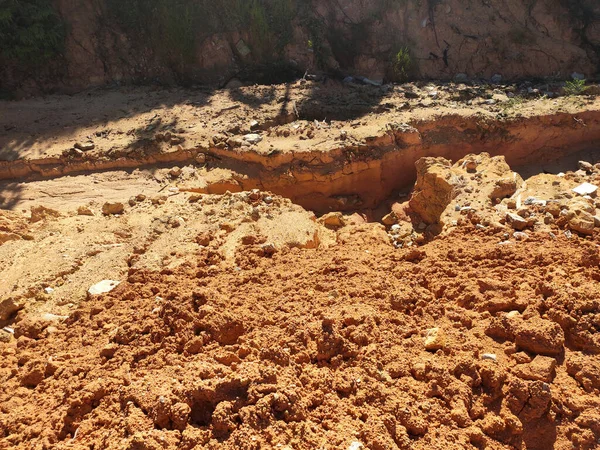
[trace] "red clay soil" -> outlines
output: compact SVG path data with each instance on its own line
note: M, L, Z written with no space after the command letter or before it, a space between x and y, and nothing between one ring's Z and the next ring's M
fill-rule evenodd
M30 449L249 449L272 448L299 449L594 449L600 441L600 372L599 255L596 240L536 233L527 240L501 244L501 235L467 225L418 249L394 250L382 228L363 224L345 230L339 245L326 249L281 251L268 258L257 244L242 247L231 265L210 249L196 262L167 273L136 272L110 294L85 302L65 323L45 329L30 319L17 323L13 343L0 343L0 449Z

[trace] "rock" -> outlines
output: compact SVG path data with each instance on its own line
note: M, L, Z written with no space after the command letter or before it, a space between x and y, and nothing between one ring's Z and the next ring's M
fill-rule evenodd
M346 225L346 223L343 214L340 212L332 212L327 214L326 214L319 219L320 223L321 223L326 227L330 229L337 229L342 227Z
M251 144L257 144L263 140L262 136L258 134L252 133L253 134L248 134L243 137L243 139L247 142Z
M276 253L277 249L274 244L270 243L266 243L262 245L261 248L265 255L270 256Z
M435 351L440 349L444 347L446 342L445 333L439 328L432 328L427 331L424 341L425 346L426 350L431 351Z
M561 210L561 208L560 204L556 202L552 202L547 204L546 211L551 214L554 218L558 218Z
M589 235L593 234L596 222L594 216L588 212L581 210L576 210L573 215L568 221L568 225L571 230L576 231L582 234Z
M600 95L600 85L596 84L594 84L587 86L584 90L584 94L590 96L596 96Z
M576 212L581 211L586 212L590 214L594 214L596 209L594 204L589 200L585 198L577 197L570 200L567 204L567 210L565 210L565 214L561 214L562 216L566 214L568 218L572 217Z
M549 383L554 379L556 366L557 362L554 358L545 356L537 355L530 363L518 365L514 370L514 373L522 379L536 381L543 381Z
M453 79L455 83L465 83L469 81L467 74L463 73L459 73L455 75Z
M90 287L87 292L89 296L99 295L107 293L111 291L121 283L119 281L109 280L104 280Z
M443 158L423 158L416 162L417 172L417 181L409 203L410 209L421 217L422 221L429 225L434 224L439 224L443 226L455 219L454 205L471 205L473 192L477 191L481 200L490 199L489 207L493 205L497 200L514 194L523 182L522 178L511 170L503 157L492 157L485 152L478 155L468 155L453 165L447 160ZM470 172L477 170L477 176L470 176L465 173L466 167ZM473 209L461 208L461 212Z
M232 148L237 148L242 147L243 143L243 141L241 138L237 137L232 137L226 140L227 144L227 145Z
M0 342L3 343L8 343L12 340L13 336L13 334L5 331L4 330L0 330Z
M4 299L0 303L0 321L5 321L9 320L12 316L24 307L24 305L11 298Z
M361 443L357 441L354 441L349 445L348 450L360 450L364 448L364 445Z
M478 165L477 161L471 159L465 162L465 169L469 172L475 172L477 169Z
M394 212L393 211L388 214L382 218L382 223L387 226L392 226L398 222L398 218Z
M151 203L155 205L162 205L166 203L168 199L168 197L164 195L162 195L154 197L151 199Z
M146 195L142 194L137 194L135 198L137 202L142 202L146 200Z
M247 194L247 197L250 202L256 202L262 199L262 195L260 190L258 189L253 189L252 191Z
M129 198L128 202L129 206L133 207L134 206L137 204L136 198L132 196L132 197Z
M410 208L422 218L425 223L431 224L438 223L442 214L454 196L454 187L446 177L446 174L451 167L450 162L443 158L425 157L420 159L416 162L417 174L417 181L415 185L414 192L409 202Z
M60 213L58 211L42 206L31 206L31 215L30 222L35 223L50 217L55 218L60 217Z
M77 210L78 215L85 216L94 216L94 214L92 210L89 207L85 206L79 206Z
M124 210L124 206L122 203L118 202L107 202L102 206L102 211L104 215L114 215L123 214Z
M598 189L598 187L590 183L587 183L587 182L580 185L573 189L571 190L576 193L582 196L594 194Z
M79 142L74 145L75 148L80 150L83 151L90 151L94 149L96 147L95 146L92 142L80 143Z
M253 130L258 128L259 126L259 122L255 120L252 120L250 123L250 128Z
M202 153L198 153L195 159L197 164L205 164L206 162L206 154Z
M519 185L522 181L520 177L513 176L509 176L496 179L493 186L489 196L490 200L494 200L498 198L503 199L501 198L509 197L515 193L518 189Z
M226 89L237 89L245 85L237 78L232 78L225 86Z
M236 44L236 48L239 54L243 57L244 57L248 56L251 52L251 50L243 39L240 39Z
M46 287L44 290L44 292L48 295L52 294L55 290L54 289L50 287Z
M547 320L539 318L532 318L519 324L516 328L515 335L515 343L521 349L530 352L538 354L551 356L560 354L563 350L565 340L563 330L557 323Z
M484 360L490 360L496 362L497 362L497 358L496 354L486 353L481 356L481 358Z
M500 84L502 81L502 75L500 74L494 74L491 78L490 80L492 84Z
M531 206L540 206L545 207L547 203L547 201L538 199L534 197L528 197L523 203L524 205Z
M507 222L511 225L513 229L520 231L524 230L527 226L528 222L522 217L517 214L511 213L507 213L506 218Z
M182 136L172 136L169 141L170 145L174 146L183 144L185 142L185 138Z
M178 178L180 175L181 177L182 172L181 168L180 168L176 166L176 167L171 168L169 171L169 175L173 178Z
M594 167L591 163L584 161L579 161L578 164L579 169L582 170L587 171L585 172L589 173L593 172L594 168Z
M574 72L571 74L571 78L574 80L583 81L586 79L585 75L581 73Z

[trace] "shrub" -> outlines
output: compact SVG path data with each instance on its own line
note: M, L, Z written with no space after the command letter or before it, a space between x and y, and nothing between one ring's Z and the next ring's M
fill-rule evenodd
M564 88L565 94L569 96L578 95L582 94L586 87L586 80L579 80L578 79L571 81L567 81Z
M66 34L66 27L63 21L54 8L51 0L1 0L0 5L0 58L18 60L27 65L39 65L58 55L63 51Z
M402 47L398 52L394 54L392 58L391 65L392 76L395 82L404 82L408 80L412 70L413 64L409 49L406 47Z

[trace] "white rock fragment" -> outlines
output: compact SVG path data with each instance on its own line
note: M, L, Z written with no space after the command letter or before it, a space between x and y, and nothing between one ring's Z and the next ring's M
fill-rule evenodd
M524 201L524 205L530 205L545 206L547 205L547 201L545 200L541 200L534 197L529 197Z
M497 357L496 354L488 353L486 353L481 356L481 358L484 360L490 360L495 362L497 361Z
M107 293L111 291L121 283L119 281L109 280L104 280L92 286L88 290L88 295L92 296Z
M257 144L262 141L263 137L258 134L252 133L244 136L244 140L249 143L252 144Z
M66 320L69 316L57 315L49 313L45 313L40 316L41 321L42 320L48 322L58 322Z
M586 182L573 189L573 192L583 196L592 194L594 193L598 190L598 186Z
M348 450L359 450L364 448L364 446L361 442L355 441L353 442L352 442L348 448Z
M50 295L51 294L54 292L54 289L50 287L46 287L44 290L46 294Z

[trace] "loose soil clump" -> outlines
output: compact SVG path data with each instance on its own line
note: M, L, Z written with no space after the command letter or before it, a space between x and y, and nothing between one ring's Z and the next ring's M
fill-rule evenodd
M126 281L104 296L85 301L65 322L46 328L26 319L16 324L14 342L0 345L2 386L0 419L2 440L8 448L322 448L424 449L439 448L596 448L600 433L600 412L597 319L599 266L588 262L599 251L594 240L533 233L528 240L499 245L502 236L467 225L423 247L395 250L379 226L352 225L339 245L317 250L286 249L267 256L258 244L249 244L237 250L234 263L210 263L200 258L170 272L134 271ZM433 329L436 343L428 346Z

